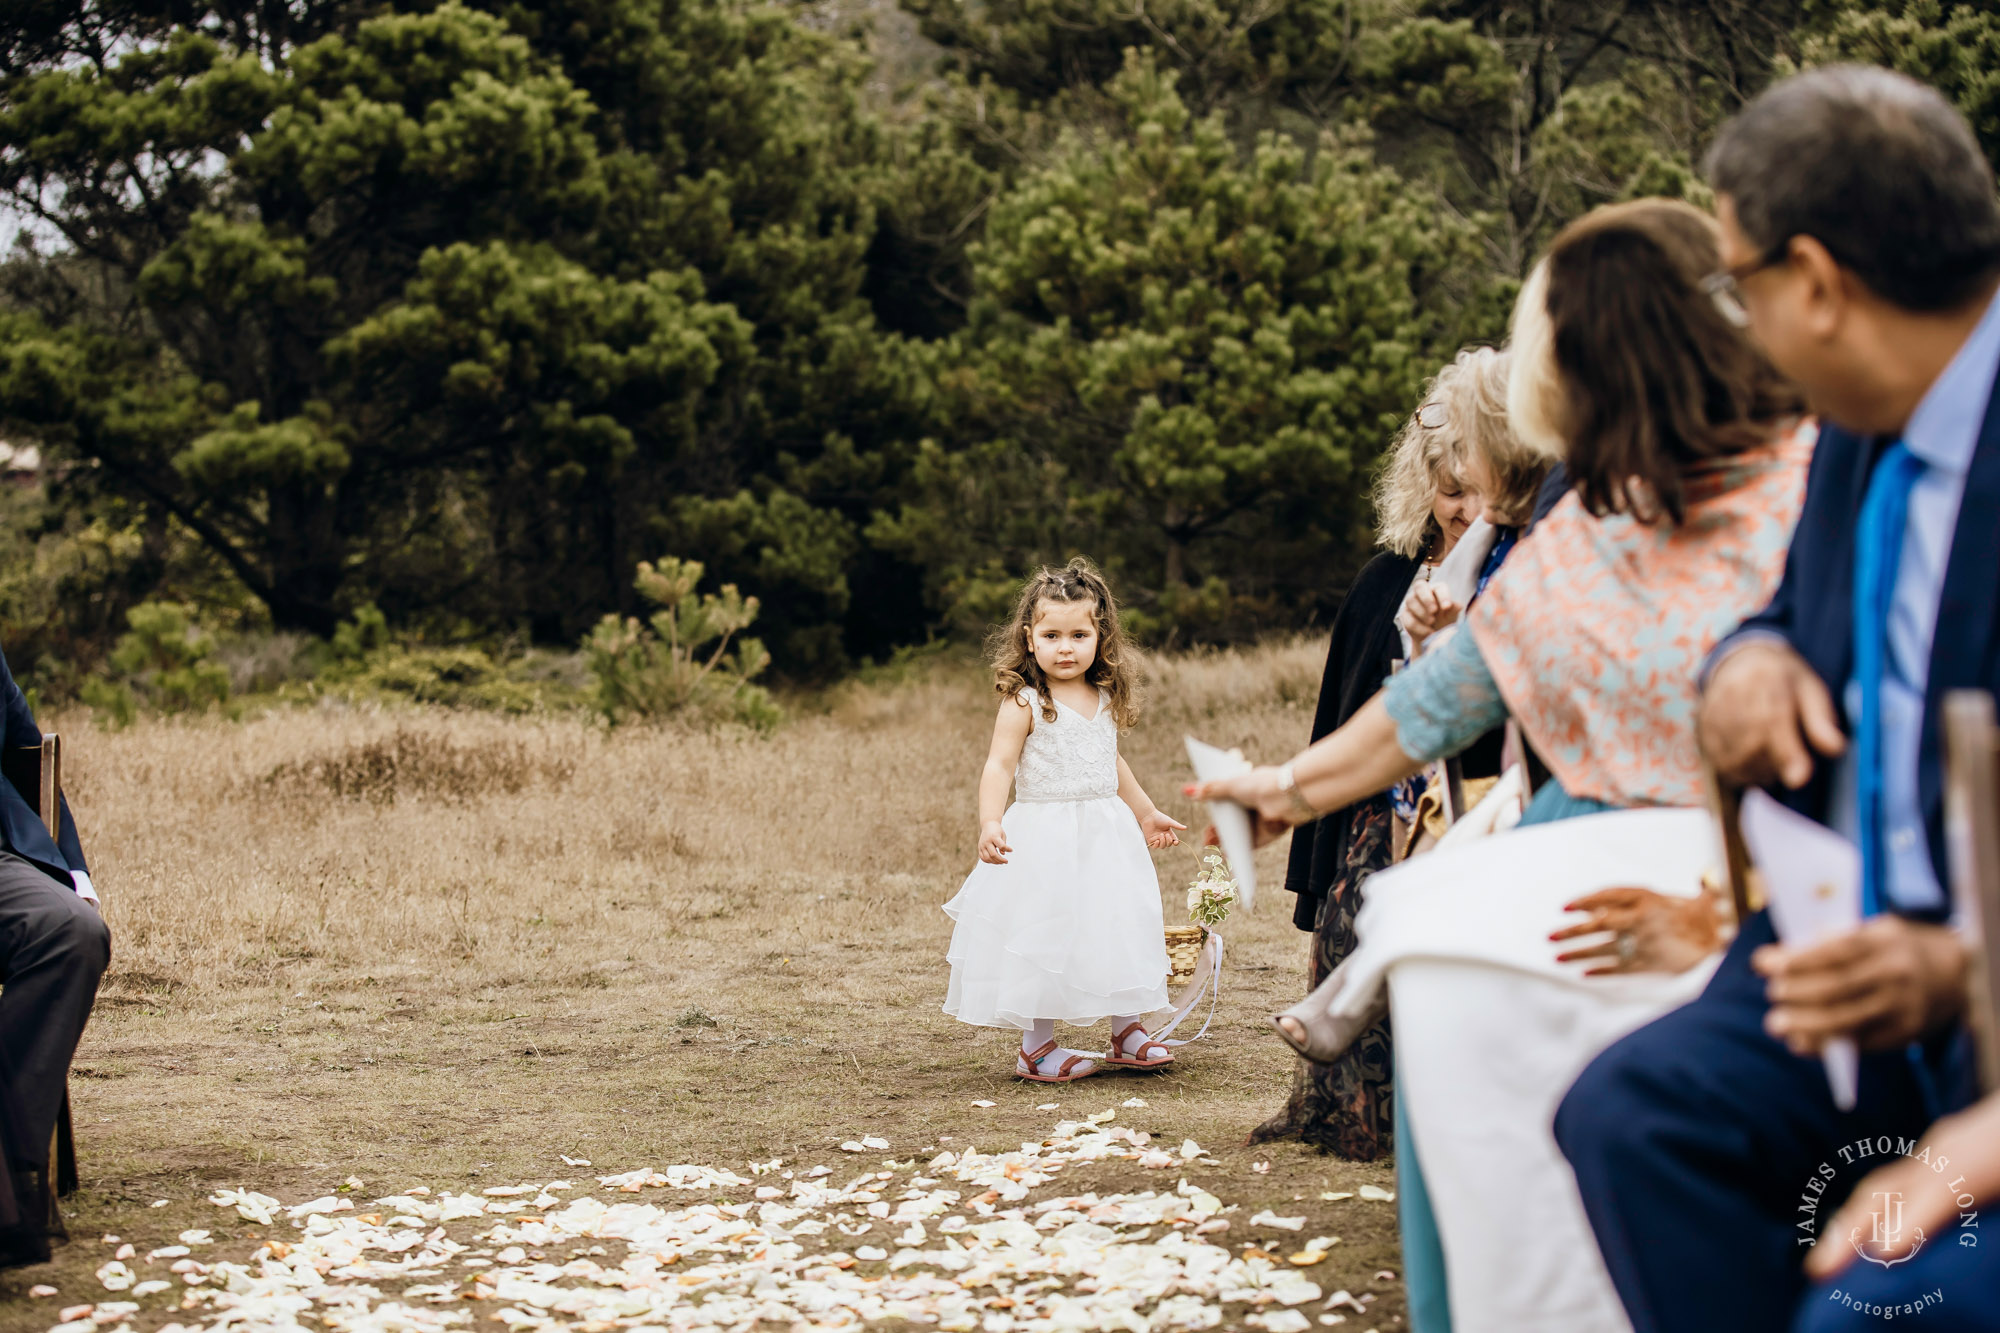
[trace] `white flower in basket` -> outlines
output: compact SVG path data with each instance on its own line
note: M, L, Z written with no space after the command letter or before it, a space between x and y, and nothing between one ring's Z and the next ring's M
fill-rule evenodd
M1222 854L1212 847L1203 853L1200 869L1187 890L1188 919L1193 924L1190 928L1170 929L1165 932L1171 980L1182 980L1192 976L1207 934L1226 920L1237 901L1237 885Z

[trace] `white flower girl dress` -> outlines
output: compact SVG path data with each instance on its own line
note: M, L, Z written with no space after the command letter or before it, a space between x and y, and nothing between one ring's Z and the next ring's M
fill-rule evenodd
M1114 1016L1146 1014L1169 1006L1159 882L1137 819L1118 794L1117 729L1102 691L1095 716L1087 717L1055 700L1056 721L1046 720L1037 691L1024 687L1020 696L1034 713L1015 774L1015 802L1001 818L1011 851L1005 864L978 863L944 911L956 922L948 955L952 970L944 1012L972 1025L1027 1029L1040 1019L1082 1024Z

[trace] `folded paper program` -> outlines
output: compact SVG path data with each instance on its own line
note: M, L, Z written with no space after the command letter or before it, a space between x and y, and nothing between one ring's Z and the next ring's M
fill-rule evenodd
M1739 820L1745 844L1762 877L1772 923L1781 942L1802 948L1854 928L1861 921L1860 856L1854 844L1838 833L1787 808L1762 791L1752 789L1743 796ZM1834 1102L1840 1110L1853 1110L1858 1096L1859 1051L1853 1039L1835 1039L1821 1050Z
M1231 801L1209 801L1208 806L1211 821L1216 829L1221 846L1235 879L1239 896L1246 911L1254 905L1256 877L1253 859L1254 846L1249 812ZM1203 782L1232 777L1252 767L1239 751L1225 750L1201 742L1190 736L1185 738L1187 751L1197 778Z

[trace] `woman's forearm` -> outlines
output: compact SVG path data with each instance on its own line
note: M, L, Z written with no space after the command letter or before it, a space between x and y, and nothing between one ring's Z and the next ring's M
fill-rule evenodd
M1306 802L1319 812L1334 811L1376 794L1421 771L1425 762L1406 755L1399 745L1396 725L1386 708L1383 694L1378 693L1343 725L1296 756L1292 762L1295 786Z

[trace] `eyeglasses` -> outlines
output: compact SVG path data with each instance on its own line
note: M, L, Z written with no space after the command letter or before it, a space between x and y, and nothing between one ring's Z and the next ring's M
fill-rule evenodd
M1700 285L1703 292L1709 296L1725 319L1738 328L1747 328L1752 320L1744 303L1740 284L1756 273L1784 261L1789 256L1790 238L1776 244L1755 260L1716 272L1704 279Z
M1436 430L1446 425L1449 419L1449 415L1444 403L1435 400L1424 404L1415 412L1415 419L1418 425L1428 430Z

